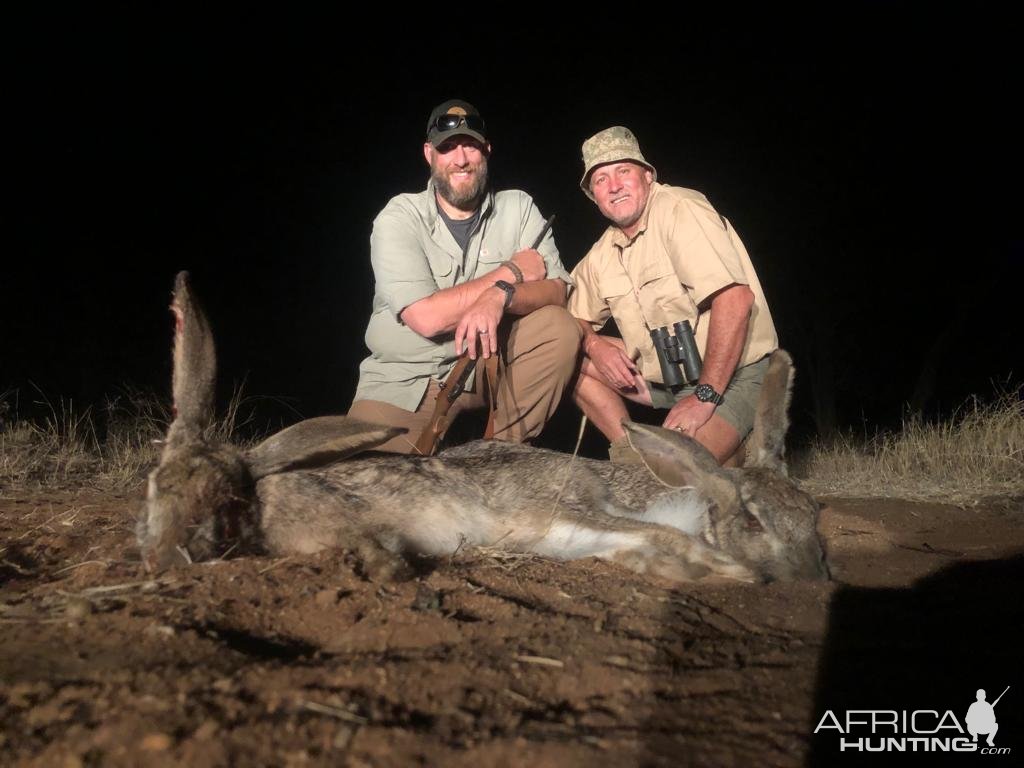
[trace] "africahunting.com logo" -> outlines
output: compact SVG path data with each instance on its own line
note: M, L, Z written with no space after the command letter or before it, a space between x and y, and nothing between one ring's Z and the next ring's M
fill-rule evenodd
M1009 689L1008 685L1005 690L990 704L986 699L986 690L978 689L974 701L969 707L961 722L953 711L948 709L943 712L936 710L847 710L838 714L832 710L827 710L817 724L814 733L826 735L833 730L839 740L838 749L842 752L969 752L990 755L1007 755L1011 748L995 746L995 738L999 728L995 711L996 706ZM979 743L979 736L986 737Z

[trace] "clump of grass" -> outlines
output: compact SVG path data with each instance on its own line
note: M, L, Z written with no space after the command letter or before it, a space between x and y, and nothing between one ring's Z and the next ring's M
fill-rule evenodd
M171 411L168 403L152 394L127 388L121 395L106 399L103 407L105 431L103 441L97 441L95 452L94 482L103 487L112 489L132 487L155 465L158 459L163 437L171 420Z
M0 489L85 485L108 491L124 490L136 486L157 462L165 433L172 418L170 404L153 394L126 388L119 394L106 399L99 414L91 406L79 411L71 400L53 403L44 396L36 404L44 415L33 419L19 419L17 390L0 391ZM225 415L208 428L207 437L224 440L233 439L240 430L251 426L251 408L247 419L242 415L249 400L238 386L234 392Z
M1024 399L1016 392L1003 395L990 404L972 400L944 422L930 423L917 419L907 420L899 432L879 434L867 440L857 440L846 434L826 444L814 444L805 459L801 474L806 475L803 485L816 494L893 497L968 505L994 497L1012 497L1024 495Z
M44 400L46 415L37 420L21 420L18 416L17 391L9 390L0 395L5 405L5 415L0 435L0 482L4 485L23 485L44 479L50 483L60 485L66 484L70 478L86 473L92 468L99 443L91 408L77 413L73 401L59 401L56 405Z

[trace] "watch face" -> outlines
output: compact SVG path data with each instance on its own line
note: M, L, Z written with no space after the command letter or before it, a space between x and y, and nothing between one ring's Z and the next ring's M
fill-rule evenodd
M703 402L712 402L719 403L722 399L710 384L699 384L695 389L695 395L697 399Z

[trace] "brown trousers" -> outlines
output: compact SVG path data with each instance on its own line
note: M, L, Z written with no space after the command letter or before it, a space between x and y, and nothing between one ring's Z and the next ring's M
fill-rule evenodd
M579 324L564 308L547 305L512 322L507 340L499 349L493 438L513 442L524 442L536 438L555 411L576 370L578 353L582 334ZM374 449L397 453L413 453L418 437L431 418L439 388L438 380L432 380L416 411L411 412L388 403L374 400L358 400L352 404L348 415L372 423L404 427L409 431ZM463 411L487 407L483 392L483 364L477 366L474 392L464 391L452 405L448 413L449 424Z

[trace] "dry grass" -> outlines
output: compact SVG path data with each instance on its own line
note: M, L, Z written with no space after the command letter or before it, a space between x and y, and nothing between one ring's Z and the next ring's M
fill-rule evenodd
M805 488L816 495L874 496L936 501L965 505L989 498L1024 496L1024 403L1019 392L1006 395L989 404L973 401L943 423L907 422L899 433L883 433L866 440L845 436L826 444L816 444L793 468ZM89 407L77 413L72 402L40 400L46 415L34 420L19 420L17 391L0 391L0 491L45 487L91 486L99 490L120 491L136 486L157 461L170 416L169 405L156 395L127 390L107 400L99 414ZM238 440L238 430L251 426L250 417L243 418L243 411L251 413L251 398L243 397L240 386L232 397L226 414L210 428L210 437Z
M110 491L126 490L138 484L158 460L163 437L171 420L170 404L153 394L128 389L107 400L98 414L91 406L77 411L73 402L63 400L53 403L42 395L34 404L44 415L34 419L19 419L17 393L14 389L0 392L0 490L48 487L87 486ZM240 417L246 401L239 387L233 395L226 414L208 429L210 436L222 439L232 438L247 422Z
M803 485L814 494L887 497L944 502L967 505L995 497L1024 496L1024 401L1017 392L1004 395L992 403L970 402L945 422L933 424L915 420L906 422L900 432L880 434L868 440L856 440L848 436L826 444L814 445L804 460L801 475Z

